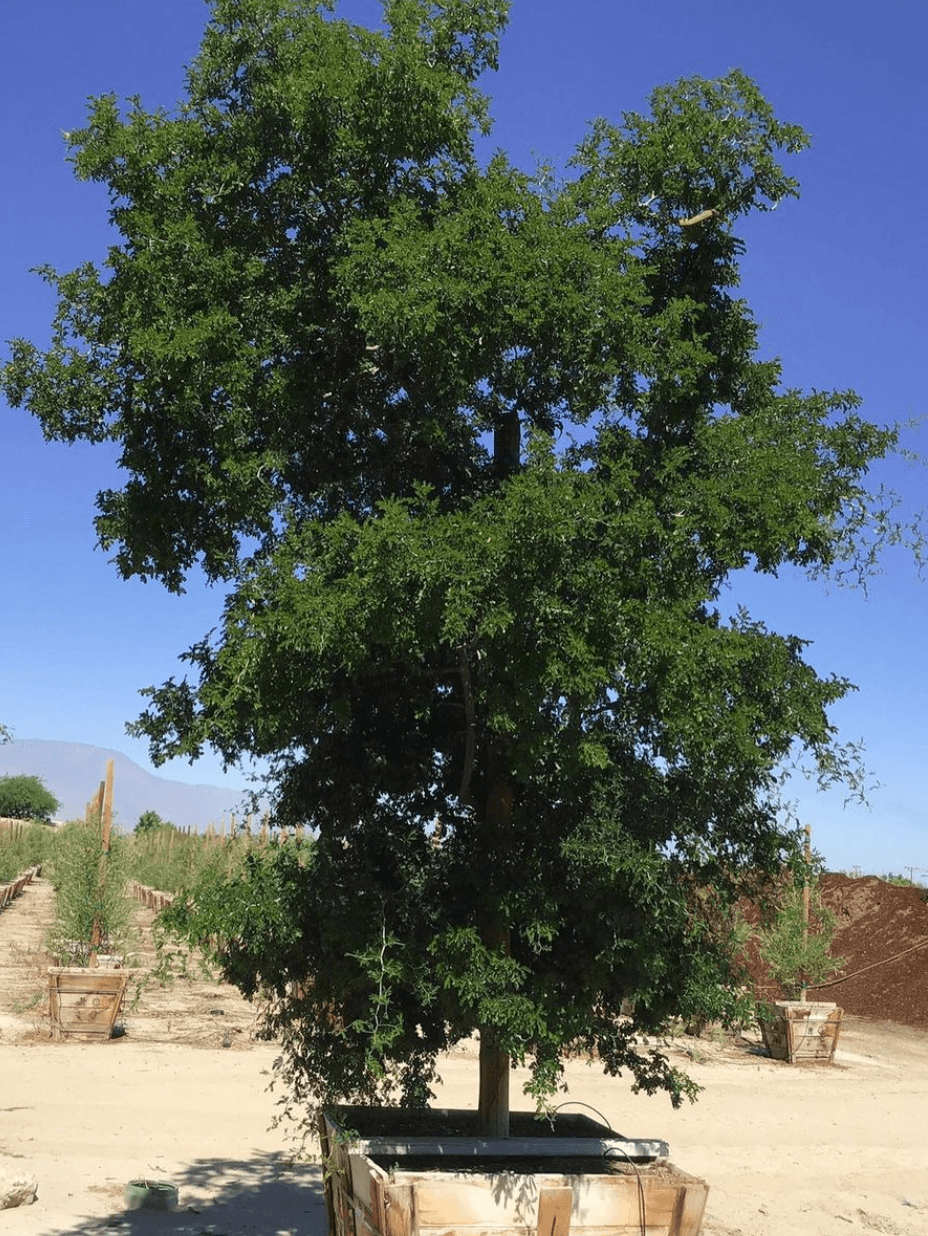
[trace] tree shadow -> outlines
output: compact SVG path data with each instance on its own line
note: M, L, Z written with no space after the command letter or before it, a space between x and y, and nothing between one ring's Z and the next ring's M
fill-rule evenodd
M183 1173L174 1172L165 1178L178 1189L178 1206L174 1211L126 1210L122 1186L108 1188L112 1201L108 1215L76 1218L73 1223L47 1230L47 1236L99 1236L103 1233L125 1236L327 1236L327 1223L321 1166L314 1164L291 1161L287 1155L264 1151L246 1159L234 1160L218 1158L194 1160Z

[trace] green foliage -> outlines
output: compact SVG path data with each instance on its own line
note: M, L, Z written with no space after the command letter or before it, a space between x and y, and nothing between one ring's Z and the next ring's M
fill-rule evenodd
M168 825L139 831L138 825L128 841L130 876L138 882L161 891L174 893L196 882L205 868L227 876L237 871L244 860L247 845L244 840L225 839L212 835L188 834Z
M12 741L13 735L11 729L0 722L0 745Z
M50 858L52 878L56 894L55 917L47 942L49 950L65 965L86 965L93 947L99 952L127 954L133 946L132 922L136 905L127 890L129 854L127 840L118 834L112 835L109 853L104 854L102 823L97 819L71 821L56 832Z
M162 820L156 812L150 810L142 813L135 827L134 831L137 835L159 829L171 829L174 827L170 822Z
M827 982L844 964L844 959L831 956L830 952L836 925L836 916L823 905L820 884L814 877L809 882L809 916L807 925L804 915L804 893L801 879L791 878L780 889L775 900L773 920L760 931L760 955L768 965L771 978L780 985L787 999L797 999L804 989Z
M0 825L0 883L12 880L16 876L31 867L41 864L46 861L53 843L54 833L47 825L40 823L26 824Z
M46 787L42 778L36 776L20 775L0 776L0 816L15 819L48 821L60 807L59 801Z
M531 1069L538 1099L556 1089L565 1047L595 1048L606 1069L679 1100L688 1088L664 1058L637 1045L676 1018L736 1016L740 975L727 913L758 876L773 878L801 843L778 798L783 764L805 752L826 780L854 775L828 714L851 686L812 667L804 641L722 601L730 579L743 569L860 575L898 530L866 487L867 466L895 448L896 435L863 419L852 391L802 393L784 385L778 361L757 356L758 324L737 289L744 221L798 194L781 160L807 143L801 128L781 121L745 74L684 80L653 91L647 112L594 122L567 169L524 173L500 154L480 162L488 110L477 80L495 65L505 0L385 0L383 28L363 30L304 0L212 0L210 23L174 114L101 96L68 139L77 176L106 185L117 238L103 265L43 274L59 295L50 349L17 340L0 382L10 402L36 414L49 438L116 442L125 484L99 495L98 536L124 576L154 577L178 591L194 565L230 586L221 627L185 654L188 676L148 690L150 706L135 725L158 761L214 747L230 765L246 754L268 760L278 820L319 834L308 856L288 844L199 882L176 906L175 927L193 941L216 937L227 974L247 992L272 991L285 1074L297 1099L385 1094L425 1102L438 1053L477 1027ZM634 1023L616 1019L623 998L635 1000Z

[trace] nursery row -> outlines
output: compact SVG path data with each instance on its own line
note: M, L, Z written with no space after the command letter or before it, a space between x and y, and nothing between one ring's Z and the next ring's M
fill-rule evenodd
M41 868L37 866L20 873L15 879L0 884L0 910L6 908L17 897L23 892L26 887L40 872Z
M246 868L248 857L270 856L284 849L300 852L312 843L298 834L272 833L266 824L254 835L250 828L208 831L202 834L181 830L167 824L126 835L106 829L99 814L90 812L86 820L77 820L56 828L38 823L13 823L0 829L0 887L4 887L22 872L42 866L55 889L55 919L47 941L49 951L63 965L93 964L93 958L100 953L132 954L132 923L139 888L168 894L210 886L226 889Z

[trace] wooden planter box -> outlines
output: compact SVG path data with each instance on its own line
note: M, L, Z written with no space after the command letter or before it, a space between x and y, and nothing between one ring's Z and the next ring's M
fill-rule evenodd
M839 1038L842 1009L830 1002L778 1001L773 1007L775 1016L759 1021L765 1046L772 1057L794 1063L832 1063Z
M699 1236L709 1186L666 1163L667 1144L655 1139L624 1139L586 1116L558 1116L555 1129L541 1136L531 1113L513 1113L510 1139L482 1139L467 1133L467 1125L475 1126L475 1112L433 1110L422 1112L364 1108L338 1108L320 1118L320 1127L330 1236L535 1236L676 1236Z
M107 1040L111 1036L128 983L128 975L122 970L99 970L77 967L54 967L49 969L50 1016L53 1039L74 1038L89 1040Z
M14 880L0 885L0 910L12 903L41 872L41 866L36 866L22 873Z

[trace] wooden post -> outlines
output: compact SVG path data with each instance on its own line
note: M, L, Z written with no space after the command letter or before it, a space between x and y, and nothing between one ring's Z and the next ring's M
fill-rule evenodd
M415 1236L418 1226L416 1212L416 1193L414 1185L390 1185L383 1188L385 1227L384 1236Z
M97 797L97 810L101 824L101 850L98 868L98 887L104 897L107 878L107 865L111 842L113 788L114 774L114 763L111 758L107 763L105 782L101 782ZM96 968L98 964L98 951L103 939L104 924L97 914L92 927L88 963L89 967Z
M807 871L804 881L803 889L802 910L803 925L802 934L803 956L808 944L810 909L810 887ZM807 866L811 863L811 825L805 825L805 859ZM803 982L799 997L801 1002L807 1002L807 984Z
M113 804L114 762L111 758L107 762L106 781L100 785L103 793L101 804L102 824L102 848L105 855L110 851Z
M87 805L85 812L85 820L89 823L95 815L102 817L103 806L105 794L105 781L100 781L97 792Z

